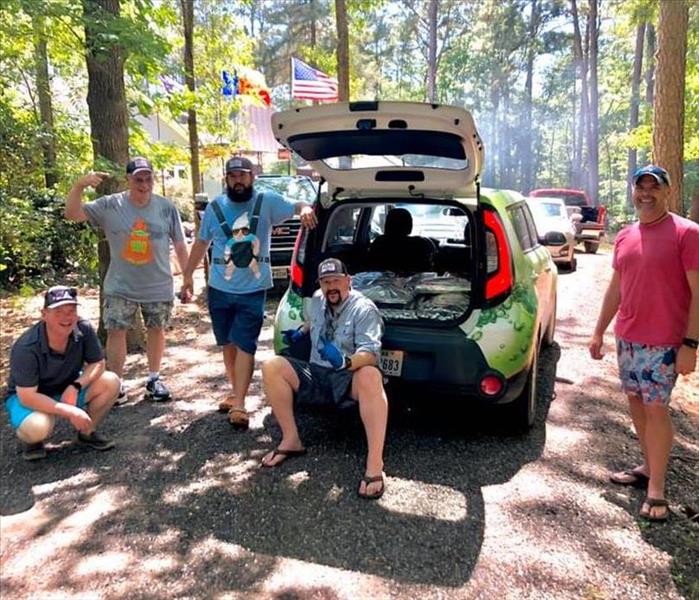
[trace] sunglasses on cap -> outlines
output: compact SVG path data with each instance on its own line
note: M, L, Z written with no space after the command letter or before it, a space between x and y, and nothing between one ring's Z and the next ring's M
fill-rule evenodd
M78 292L76 288L73 287L58 286L48 289L45 295L44 308L51 308L62 305L69 304L77 304L77 298Z

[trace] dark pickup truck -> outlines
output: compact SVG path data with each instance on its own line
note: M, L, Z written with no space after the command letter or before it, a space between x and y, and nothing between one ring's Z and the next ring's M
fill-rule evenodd
M567 208L569 215L575 224L576 232L576 242L583 243L586 253L596 253L605 235L605 226L606 208L602 206L594 206L586 191L560 188L548 188L546 189L537 189L530 192L529 196L536 197L551 197L563 200Z

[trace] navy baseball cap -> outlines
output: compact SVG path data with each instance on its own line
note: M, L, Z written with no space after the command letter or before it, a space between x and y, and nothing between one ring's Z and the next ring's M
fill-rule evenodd
M149 160L143 157L136 157L129 161L126 168L126 173L132 175L142 171L147 171L152 173L153 171L152 165Z
M671 185L670 181L670 177L668 173L664 168L654 165L647 165L638 169L637 169L633 175L633 184L636 185L641 177L648 175L653 177L658 183L669 187Z
M343 262L335 258L328 258L321 262L318 267L318 279L320 280L324 277L348 275L348 271Z
M240 156L236 156L229 159L226 163L225 171L228 173L236 171L251 172L253 171L253 166L252 162L248 159L244 157Z
M45 295L44 302L44 308L52 309L71 304L75 305L79 304L77 297L77 288L58 285L48 289Z

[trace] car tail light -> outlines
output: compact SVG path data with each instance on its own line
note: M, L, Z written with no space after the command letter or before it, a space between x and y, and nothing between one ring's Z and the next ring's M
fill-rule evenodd
M498 396L503 391L504 385L502 378L498 375L491 373L482 377L479 383L479 389L482 395L490 397Z
M510 293L513 286L513 274L511 254L503 223L493 210L484 210L484 219L486 230L486 252L487 268L485 296L487 300L493 300Z
M291 261L291 277L292 285L300 290L302 288L304 278L303 265L305 258L305 238L307 234L307 229L302 226L299 230L294 246Z

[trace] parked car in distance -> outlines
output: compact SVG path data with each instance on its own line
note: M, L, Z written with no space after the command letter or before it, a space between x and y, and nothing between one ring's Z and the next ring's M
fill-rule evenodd
M553 343L556 320L557 270L547 249L541 244L528 206L518 192L481 189L477 183L483 163L483 146L470 113L459 107L420 103L379 101L317 105L273 114L273 128L281 144L300 154L326 180L315 206L319 226L312 230L301 229L295 246L289 287L279 304L275 319L274 351L308 358L300 348L286 346L280 333L303 322L304 306L318 290L317 266L325 257L342 259L352 276L353 286L375 301L385 322L381 361L390 400L397 402L408 394L417 394L427 402L439 392L467 406L477 402L502 406L506 424L515 430L526 430L534 424L537 396L537 366L541 345Z
M571 271L576 271L577 263L574 252L576 243L575 237L576 231L574 223L569 215L564 202L558 198L536 197L529 197L525 199L531 211L540 241L549 251L555 263L563 265Z
M575 224L576 230L576 243L583 243L586 253L596 253L605 235L605 228L606 208L602 205L594 206L586 191L561 188L543 188L534 190L529 193L529 197L550 197L559 198L564 201L568 211Z
M299 217L295 216L274 227L271 232L270 257L270 263L275 287L283 287L288 283L294 243L301 227ZM299 175L262 175L257 176L255 180L255 187L258 191L271 190L293 201L304 201L312 204L316 198L317 192L316 184L307 176Z

